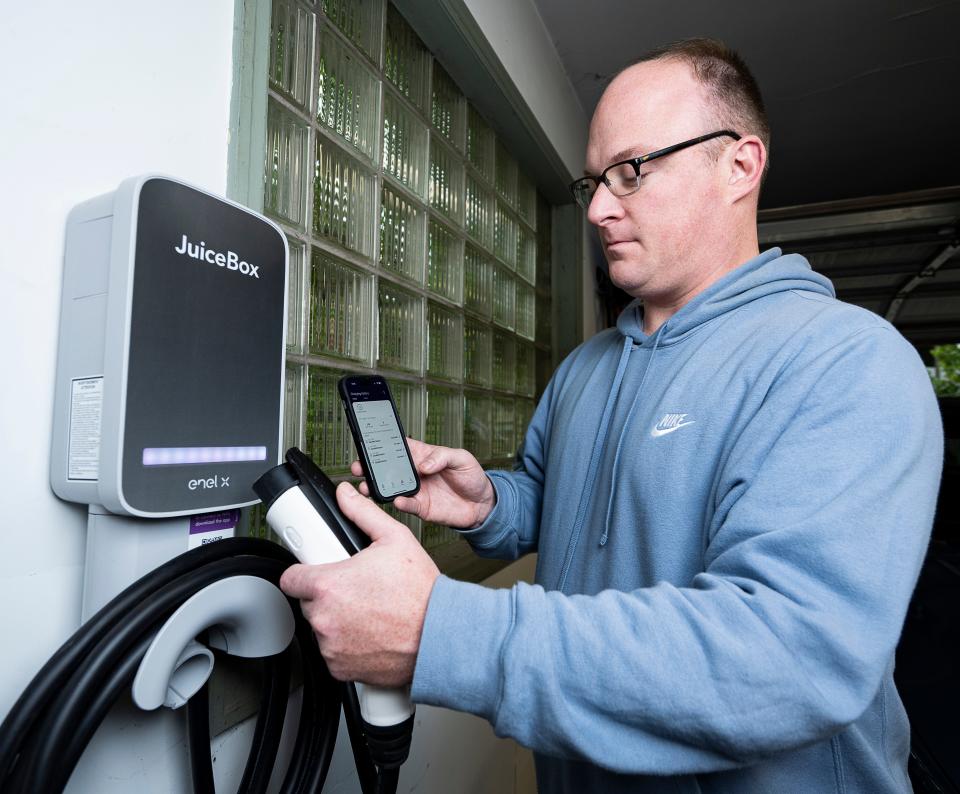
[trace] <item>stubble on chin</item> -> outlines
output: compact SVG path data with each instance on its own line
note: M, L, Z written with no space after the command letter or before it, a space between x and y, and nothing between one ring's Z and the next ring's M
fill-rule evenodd
M638 293L646 283L645 272L646 268L642 263L626 258L614 258L608 257L608 274L611 281L615 286L633 296L638 298Z

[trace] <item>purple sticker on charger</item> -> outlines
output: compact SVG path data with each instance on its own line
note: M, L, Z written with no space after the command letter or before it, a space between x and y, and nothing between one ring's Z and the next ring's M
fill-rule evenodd
M192 535L202 533L235 529L239 522L240 516L240 509L222 511L204 514L191 517L189 533Z

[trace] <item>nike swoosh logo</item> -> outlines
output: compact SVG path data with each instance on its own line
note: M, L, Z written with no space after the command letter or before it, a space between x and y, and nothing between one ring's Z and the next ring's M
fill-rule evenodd
M690 421L688 422L684 422L674 426L662 429L656 427L651 430L651 436L655 438L671 433L683 427L694 424L696 421Z

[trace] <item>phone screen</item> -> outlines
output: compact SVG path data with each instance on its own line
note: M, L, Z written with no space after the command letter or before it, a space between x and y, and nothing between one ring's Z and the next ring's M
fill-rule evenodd
M386 500L399 495L415 493L419 485L405 440L404 434L385 379L377 376L345 377L341 382L341 393L348 411L352 413L351 427L356 445L363 448L360 456L367 474L368 484L373 486L374 495Z

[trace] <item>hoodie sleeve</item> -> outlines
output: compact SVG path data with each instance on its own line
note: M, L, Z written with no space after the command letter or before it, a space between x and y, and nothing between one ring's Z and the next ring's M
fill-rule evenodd
M584 760L621 773L672 774L708 772L741 766L835 734L860 717L873 700L893 654L928 541L942 457L942 429L928 377L913 349L888 327L874 325L784 373L743 432L731 442L720 468L706 543L704 570L684 588L665 583L631 592L607 590L594 596L570 596L523 584L497 591L440 577L431 596L412 690L413 700L471 712L490 720L496 731L543 753Z

